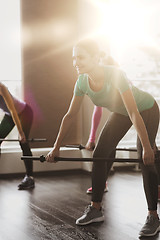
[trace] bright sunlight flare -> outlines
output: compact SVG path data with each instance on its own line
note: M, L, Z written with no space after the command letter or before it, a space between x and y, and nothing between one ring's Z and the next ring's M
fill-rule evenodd
M160 9L160 2L157 0L150 1L148 0L103 0L89 0L96 8L99 13L97 15L97 19L100 23L98 28L93 32L89 33L93 36L103 36L109 43L111 53L121 65L125 65L126 60L131 62L131 58L138 59L138 58L142 60L141 56L146 53L144 53L146 49L152 49L160 53L159 40L160 42L160 32L159 27L160 21L160 17L159 13ZM150 60L148 64L150 66ZM147 53L149 57L151 56ZM139 53L139 49L141 49ZM134 55L137 54L137 56Z

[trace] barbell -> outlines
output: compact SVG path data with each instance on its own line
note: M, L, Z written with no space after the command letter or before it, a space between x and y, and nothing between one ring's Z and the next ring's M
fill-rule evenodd
M60 157L55 157L54 160L57 161L63 161L68 162L66 161L82 162L94 162L98 161L96 162L103 161L101 162L108 161L113 161L114 159L114 162L126 162L133 163L131 162L138 163L142 162L142 160L140 159L121 158L76 158ZM23 156L22 155L21 160L34 160L42 162L45 162L46 160L44 155L40 155L42 156Z
M54 160L57 161L66 161L83 162L96 162L102 161L100 162L108 161L112 161L122 163L126 162L131 163L142 163L143 161L142 159L132 158L105 158L107 157L101 158L81 158L59 157L55 157ZM22 155L21 160L37 160L35 161L45 162L46 160L44 155L40 155L42 156L23 156ZM136 152L138 150L134 149L121 148L117 148L114 150L127 151L132 151ZM160 159L159 154L160 151L157 150L157 153L155 155L155 161L156 163L160 163ZM76 146L74 145L73 145L74 147Z
M29 138L31 139L26 139L28 143L29 142L45 142L48 140L45 138ZM15 142L21 141L18 139L10 139L0 138L0 141Z
M65 147L70 148L75 148L81 150L85 149L85 146L84 146L80 144L78 145L65 145ZM137 149L129 148L130 149L124 148L117 148L114 150L119 151L124 151L137 152Z

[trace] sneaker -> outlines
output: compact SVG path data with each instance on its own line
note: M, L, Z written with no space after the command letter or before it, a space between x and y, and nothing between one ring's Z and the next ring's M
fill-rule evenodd
M33 177L29 176L26 175L22 181L18 186L19 190L21 190L30 189L35 187L35 183Z
M104 221L104 217L102 213L102 212L101 208L100 210L98 210L92 206L90 204L85 210L83 216L76 220L76 224L79 225L85 225L95 222L100 222Z
M87 189L86 193L88 194L92 194L92 187L91 187ZM108 190L107 181L105 187L104 192L108 192Z
M158 219L153 215L148 215L145 223L139 234L141 236L153 236L157 234L160 230L160 223L159 219Z

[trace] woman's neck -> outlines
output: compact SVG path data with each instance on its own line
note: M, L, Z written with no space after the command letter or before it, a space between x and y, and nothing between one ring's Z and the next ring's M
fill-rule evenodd
M89 83L90 87L93 91L100 91L102 89L104 82L104 72L102 67L98 66L89 73L88 74Z

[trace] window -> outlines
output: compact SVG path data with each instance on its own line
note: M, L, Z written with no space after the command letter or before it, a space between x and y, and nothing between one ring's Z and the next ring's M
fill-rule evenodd
M155 97L160 107L160 95L159 97L160 84L160 30L159 26L160 22L160 0L149 1L151 0L120 0L95 0L91 2L95 7L97 14L94 19L92 17L92 24L93 28L91 34L98 37L101 36L99 41L104 50L113 56L120 66L126 73L129 78L134 84L142 89L151 93ZM121 142L123 145L127 144L135 145L135 130L130 130ZM157 140L158 147L160 145L160 131L159 129Z
M15 95L21 98L21 55L20 32L20 1L18 0L4 0L6 1L0 0L0 30L1 34L0 55L0 64L1 68L0 73L0 81L4 83L6 85L13 95ZM15 142L10 143L8 142L3 142L2 146L7 147L13 147L19 145ZM7 138L17 138L18 135L16 127L10 134ZM4 114L1 110L0 113L0 119L2 119L4 115Z

